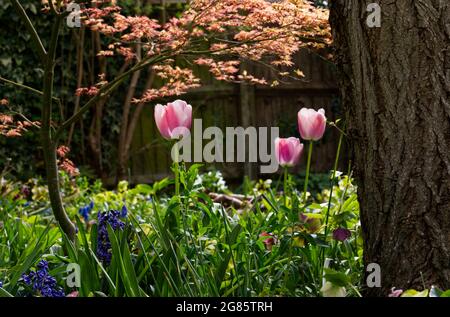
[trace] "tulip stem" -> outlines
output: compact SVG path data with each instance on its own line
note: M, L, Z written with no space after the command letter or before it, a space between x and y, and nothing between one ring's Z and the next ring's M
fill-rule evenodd
M179 156L179 152L178 143L175 143L173 150L174 150L173 156L174 164L175 187L175 194L176 198L178 201L181 213L184 217L182 201L180 194L180 171ZM184 231L184 235L186 231L186 226L185 219L183 218L183 228L185 232ZM187 239L186 242L187 244Z
M327 208L325 226L324 230L325 234L325 242L327 239L328 231L329 217L333 192L335 178L336 176L336 172L338 165L343 137L344 136L343 132L341 132L339 140L338 145L336 156L334 164L333 171L330 182L330 195Z
M308 184L310 169L311 160L313 147L313 141L311 140L309 144L308 156L307 163L305 179L304 186L303 199L303 203L305 207L306 205L306 200L307 194Z
M324 240L327 241L328 239L328 234L329 216L330 212L333 193L335 179L339 161L341 148L342 143L344 134L345 133L341 132L339 140L338 145L336 156L334 164L333 171L330 181L330 193L326 215L325 225L324 232ZM320 254L320 260L322 264L323 266L323 264L325 260L325 249L321 249ZM321 271L321 276L323 276L324 267L322 266Z
M174 162L175 184L175 194L177 198L179 205L182 220L183 228L183 234L185 242L187 248L189 244L188 239L187 223L185 214L183 206L183 202L180 195L180 169L179 156L179 152L178 141L174 146L174 158L173 156Z
M286 167L284 167L284 180L283 184L284 188L284 204L287 208L287 206L288 198L287 200L288 194L288 168Z
M179 170L179 154L178 143L175 143L174 148L174 158L175 170L174 168L175 176L175 194L178 198L181 204L180 191Z

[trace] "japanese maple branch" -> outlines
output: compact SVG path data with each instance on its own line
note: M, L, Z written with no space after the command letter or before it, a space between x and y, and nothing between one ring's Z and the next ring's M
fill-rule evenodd
M65 129L82 118L83 114L87 112L98 100L107 96L113 92L127 77L135 72L144 68L148 66L162 61L167 59L172 58L172 55L165 56L162 54L152 59L147 58L143 59L134 66L127 71L99 89L98 93L80 108L78 112L74 114L68 119L60 125L55 134L54 138L55 142L61 137Z
M46 51L38 34L26 12L18 0L11 0L11 3L19 15L21 19L25 24L25 26L30 34L31 35L31 39L37 53L42 62L45 62L47 55Z
M59 35L59 31L62 20L62 16L57 16L54 24L52 28L51 40L50 41L49 52L47 53L45 65L45 73L43 93L42 98L43 102L42 109L42 124L43 130L50 127L52 108L53 87L54 75L54 68L56 52L57 43Z
M76 231L75 227L68 216L65 210L60 192L60 188L58 170L58 163L56 155L56 149L57 143L52 137L51 123L52 109L52 100L54 88L54 73L56 57L56 51L58 43L58 39L63 19L63 14L58 14L55 18L52 28L48 52L44 61L44 80L42 100L41 137L41 141L43 149L47 180L48 192L53 212L56 219L62 230L72 242L76 240Z
M29 91L35 93L33 94L41 95L43 94L42 91L40 91L36 89L26 85L18 83L8 79L1 77L0 76L0 81L4 82L11 85L24 89L28 90Z
M42 96L43 94L43 92L39 90L29 86L22 84L16 82L2 77L0 75L0 81L4 82L13 86L15 86L31 92L37 95ZM60 102L59 98L55 97L52 97L53 100L57 102Z
M17 115L34 127L40 129L40 126L32 121L23 114L19 112L9 109L9 110L12 114Z

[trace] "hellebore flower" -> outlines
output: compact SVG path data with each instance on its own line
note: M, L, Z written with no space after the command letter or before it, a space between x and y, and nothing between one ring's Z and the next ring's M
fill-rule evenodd
M308 233L312 234L317 233L320 229L322 225L320 216L315 214L306 214L302 213L298 216L303 226L306 230Z
M326 120L325 113L324 109L320 109L317 111L313 109L302 108L298 113L298 126L299 132L302 138L302 139L316 141L320 140L323 136L325 131L326 125Z
M348 239L351 235L351 234L350 230L343 228L338 228L333 231L333 239L337 240L342 242Z
M298 138L291 137L289 138L275 138L275 155L278 162L281 166L286 167L290 167L295 166L299 162L304 146Z
M276 243L277 243L277 240L273 233L268 233L265 231L264 231L258 236L261 238L268 237L268 238L263 240L263 242L265 245L267 250L271 251L272 250L272 246Z
M166 139L176 139L180 137L188 134L191 127L192 121L192 106L188 104L182 100L176 100L175 102L169 103L165 106L159 104L155 106L154 115L156 124L158 129L162 136Z

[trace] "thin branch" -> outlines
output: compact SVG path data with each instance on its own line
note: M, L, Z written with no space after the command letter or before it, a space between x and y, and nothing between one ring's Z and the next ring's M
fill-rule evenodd
M132 117L127 133L126 147L125 148L128 153L129 151L136 126L139 119L142 111L145 104L146 103L142 102L137 105L137 106L132 116ZM144 91L146 91L151 88L152 85L155 77L155 73L150 66L149 71L150 74L146 82L144 89Z
M43 92L32 87L22 84L18 83L8 79L4 78L0 76L0 81L1 81L14 86L27 90L37 95L42 96L43 94ZM52 98L52 99L58 102L59 100L59 98L55 97Z
M46 59L44 77L44 85L42 99L42 124L43 134L50 133L52 106L53 89L54 81L54 65L55 61L56 51L60 28L62 21L62 17L57 16L52 28L49 51Z
M83 77L83 71L84 49L85 33L85 29L83 26L80 30L80 38L76 37L77 45L77 89L81 88ZM70 147L70 145L74 131L75 127L74 123L70 128L67 141L67 146ZM75 108L74 112L75 114L78 110L80 106L80 96L76 96L75 101Z
M162 53L161 55L152 59L144 59L133 67L107 84L101 87L97 95L92 98L80 108L80 110L67 120L59 126L56 132L55 137L55 141L59 139L62 135L63 131L73 123L81 119L82 115L88 111L99 99L107 96L117 88L127 77L135 72L144 68L148 66L162 61L174 57L171 55L164 56Z
M11 0L11 2L16 11L19 15L22 21L24 22L27 29L31 36L31 39L35 48L36 52L43 63L45 62L47 54L46 51L38 34L27 14L26 12L18 0Z
M124 147L127 134L129 119L129 112L130 114L132 100L136 90L137 85L142 71L138 70L132 75L131 79L125 99L123 106L122 120L121 131L119 138L119 149ZM136 53L138 61L141 60L141 45L136 45Z
M18 83L11 80L9 80L0 76L0 81L7 83L11 85L19 87L30 91L38 95L42 95L43 94L42 91L40 91L36 89L29 86Z
M25 116L24 114L14 111L10 109L10 112L21 117L22 119L30 124L36 128L40 129L41 128L40 126L36 124Z

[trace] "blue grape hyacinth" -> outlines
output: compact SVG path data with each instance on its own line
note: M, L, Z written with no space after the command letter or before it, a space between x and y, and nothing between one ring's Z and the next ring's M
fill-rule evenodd
M49 274L48 261L42 260L38 263L36 271L31 271L27 276L26 274L22 275L22 280L26 285L31 286L34 292L43 297L65 297L64 290L60 287L58 285L55 278Z
M121 217L124 218L126 217L128 213L128 209L125 204L124 204L121 210Z
M126 224L120 220L122 212L115 210L111 210L107 212L98 212L98 224L97 247L97 255L100 260L106 265L110 265L112 255L111 252L111 245L108 233L108 223L114 231L119 230L123 230Z
M79 214L83 217L85 221L88 221L89 219L89 215L92 210L93 210L94 206L94 202L92 200L89 204L89 205L82 207L79 210Z

